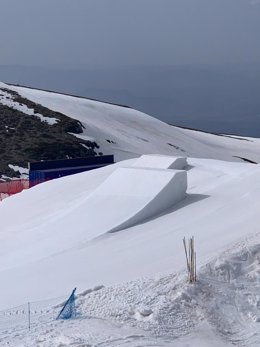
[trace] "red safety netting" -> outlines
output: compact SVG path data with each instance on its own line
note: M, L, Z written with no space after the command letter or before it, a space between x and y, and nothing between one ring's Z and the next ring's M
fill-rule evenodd
M18 193L25 189L28 189L29 187L29 180L23 179L17 179L19 180L14 180L7 182L1 182L0 185L0 200L11 195Z

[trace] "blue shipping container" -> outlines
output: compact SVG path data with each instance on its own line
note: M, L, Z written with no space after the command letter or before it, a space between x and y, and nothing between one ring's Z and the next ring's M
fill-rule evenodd
M29 187L32 187L40 183L50 180L74 174L95 169L109 165L114 163L114 155L107 155L105 156L100 156L81 158L69 159L63 160L47 161L35 162L29 164Z

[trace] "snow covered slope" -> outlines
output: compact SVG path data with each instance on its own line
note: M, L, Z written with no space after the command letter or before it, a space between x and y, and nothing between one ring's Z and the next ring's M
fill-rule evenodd
M139 112L126 108L73 97L0 84L0 86L10 88L31 100L81 121L85 127L84 133L77 136L99 143L102 153L114 153L117 159L132 158L107 167L47 182L4 200L0 205L0 270L1 286L0 309L51 298L63 296L76 286L80 294L77 301L80 319L64 323L45 319L55 315L58 307L40 311L39 320L30 333L7 324L2 327L1 323L5 318L11 312L19 312L14 309L0 313L0 345L17 347L106 346L158 346L260 346L259 286L260 282L259 262L260 254L259 210L260 202L260 165L240 162L244 159L260 162L259 139L245 139L207 134L173 127ZM198 261L198 283L193 286L187 285L182 238L194 235ZM179 161L169 155L189 158ZM136 159L139 154L155 154ZM177 163L182 172L175 172ZM188 185L186 195L186 174ZM113 229L119 232L108 233Z
M259 340L259 251L259 235L260 169L259 165L202 159L188 159L188 196L178 204L166 209L158 216L116 233L106 233L98 238L90 239L84 236L94 228L93 224L89 226L88 207L97 218L102 218L103 212L97 208L93 211L89 198L110 177L119 170L136 165L136 158L107 167L45 183L3 201L0 206L1 229L0 234L1 309L30 301L46 299L63 295L70 292L75 285L79 292L84 291L78 302L82 318L62 327L61 323L49 322L43 329L40 323L34 327L33 333L19 332L14 328L7 333L0 332L1 345L24 346L33 346L40 342L45 347L94 345L99 343L105 346L181 346L185 343L191 347L196 340L198 346L228 346L229 342L242 346L258 346ZM199 283L195 287L185 284L185 260L182 245L182 237L195 235L199 265ZM84 290L100 284L107 286L94 294ZM65 222L69 214L75 220L73 225ZM140 194L149 196L150 184ZM107 221L107 231L111 227Z
M26 88L10 86L0 83L0 88L7 88L17 92L24 97L34 102L42 105L54 111L60 112L72 118L79 120L85 127L84 133L76 136L84 140L95 141L100 147L99 151L105 154L115 154L116 161L135 157L141 154L160 154L219 159L231 161L240 161L244 158L256 162L260 162L260 139L230 137L214 135L175 127L171 126L145 114L132 109L76 97Z

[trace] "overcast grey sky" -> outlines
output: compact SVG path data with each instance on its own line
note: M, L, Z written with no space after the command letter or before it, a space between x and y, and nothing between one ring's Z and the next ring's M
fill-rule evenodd
M87 68L95 66L103 67L147 64L152 65L201 64L225 64L256 63L260 61L260 1L256 0L0 0L0 65L11 64L34 66L72 68Z
M128 105L173 124L216 132L255 136L260 136L260 101L259 97L260 81L260 0L0 0L0 81L59 91Z

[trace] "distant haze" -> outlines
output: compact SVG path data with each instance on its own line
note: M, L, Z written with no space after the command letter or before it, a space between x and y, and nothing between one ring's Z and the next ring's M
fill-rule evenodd
M260 83L260 1L256 0L76 0L23 0L1 0L0 19L0 80L4 81L60 91L126 104L139 109L170 123L204 130L254 136L260 136L260 103L259 99Z

